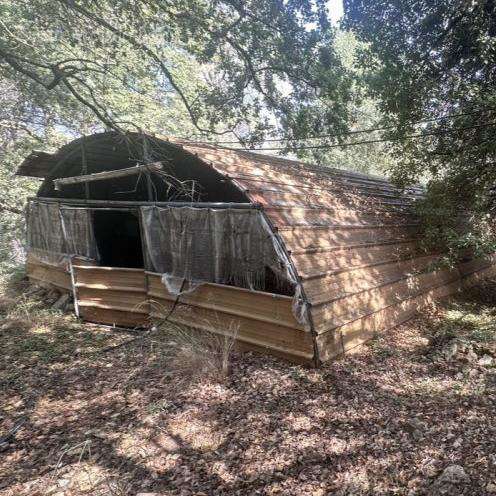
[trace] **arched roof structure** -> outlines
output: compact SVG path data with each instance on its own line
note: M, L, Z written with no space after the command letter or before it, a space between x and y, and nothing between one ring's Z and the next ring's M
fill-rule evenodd
M424 304L434 299L452 294L459 288L460 269L432 269L438 256L421 252L418 247L418 222L411 206L423 193L419 186L402 192L383 178L327 167L318 167L283 158L209 144L131 133L125 139L115 133L103 133L73 141L52 155L36 152L27 158L19 169L18 174L45 178L38 196L54 196L52 179L80 174L83 153L89 172L128 166L144 160L138 152L145 138L153 160L168 160L173 164L171 173L183 179L194 178L203 184L206 196L202 201L251 202L261 209L289 260L308 310L307 330L312 336L317 361L331 358L370 338L379 330L389 328L408 319Z

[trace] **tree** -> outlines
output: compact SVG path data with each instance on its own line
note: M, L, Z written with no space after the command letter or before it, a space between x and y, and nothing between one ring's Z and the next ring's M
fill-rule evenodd
M366 77L370 95L379 99L386 120L394 123L395 129L385 135L392 140L391 149L397 159L391 166L392 177L400 184L409 184L423 178L429 180L428 202L421 205L421 211L429 222L426 234L452 250L468 246L495 251L494 232L490 217L496 174L494 164L496 148L495 112L496 108L496 6L493 0L465 1L421 0L417 2L383 0L345 0L345 24L366 44L357 62L370 69ZM464 221L464 228L461 232L460 213Z
M256 1L222 0L103 0L96 2L89 0L0 0L0 68L3 77L16 82L20 91L38 103L48 96L62 105L89 108L103 126L118 129L143 126L138 117L124 103L134 100L154 100L158 107L168 107L179 100L198 135L234 133L246 140L259 140L267 133L298 135L310 129L338 131L346 128L347 75L333 49L334 31L327 19L324 0L304 0L284 2L277 0ZM335 101L332 110L314 112L319 98Z
M354 146L345 146L345 144L363 140L374 141L380 138L379 133L360 133L361 130L379 127L384 124L385 119L379 108L377 99L367 94L363 79L367 73L363 66L356 63L356 56L364 48L364 44L358 40L352 32L338 30L334 41L336 52L342 64L351 76L347 105L348 125L349 131L359 133L354 135L345 133L338 136L331 135L327 138L310 139L294 142L294 149L298 157L306 161L332 167L357 171L365 173L383 175L391 167L392 157L385 144L380 142L370 143ZM292 142L287 149L291 150Z
M350 76L333 49L334 30L328 22L324 0L267 1L211 0L99 0L0 0L0 187L6 191L0 204L1 256L10 257L13 245L19 245L21 222L13 213L22 211L25 199L38 185L13 176L16 167L32 147L54 150L70 138L110 128L211 139L227 135L247 143L260 142L266 135L299 136L308 132L337 132L345 130Z

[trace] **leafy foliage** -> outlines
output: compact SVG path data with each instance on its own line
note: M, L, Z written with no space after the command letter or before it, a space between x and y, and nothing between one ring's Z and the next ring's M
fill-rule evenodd
M486 212L483 205L473 205L471 209L467 209L463 203L457 200L457 195L447 194L445 185L440 181L432 181L427 190L425 198L417 204L417 211L423 220L421 241L427 251L438 248L443 254L440 264L444 265L453 266L458 259L468 254L477 257L496 251L496 242L494 237L493 224L490 213Z
M153 130L162 122L154 116L153 121L139 118L139 106L159 109L178 102L197 132L242 134L246 140L258 140L268 131L295 134L322 129L339 130L345 128L346 100L348 96L348 78L333 48L334 29L328 23L324 0L302 0L282 3L278 0L239 2L235 0L210 1L202 0L159 1L139 0L93 2L89 0L23 0L16 2L1 0L2 28L0 42L0 59L3 76L18 81L24 92L41 100L49 94L68 109L66 102L88 109L107 127L122 128L151 126ZM326 111L317 105L319 98L333 101L334 105Z
M445 210L438 213L439 226L436 231L445 230L437 239L454 251L457 244L465 245L468 241L480 248L493 249L493 229L485 216L492 210L492 189L496 181L494 158L496 150L496 131L494 119L496 106L496 7L493 1L469 2L445 2L441 0L423 0L415 3L415 7L409 2L344 0L346 23L366 45L361 51L359 63L370 69L365 76L372 96L379 98L384 115L396 128L386 136L394 141L391 149L396 159L390 167L394 179L401 184L408 184L422 179L429 180L430 198L441 195L432 205L442 206ZM465 229L462 241L453 231L452 220L459 216L454 213L464 212ZM412 124L420 120L427 121L420 125Z
M366 72L362 66L356 63L357 54L365 47L352 32L339 30L336 35L335 42L335 49L344 67L351 75L350 97L347 104L348 124L349 130L358 134L345 134L337 137L331 135L327 138L322 138L297 142L297 146L303 144L309 149L294 149L298 157L305 160L327 166L373 174L384 175L386 171L390 169L393 158L384 143L378 142L347 146L336 146L340 144L353 143L360 141L380 141L380 136L377 132L371 133L360 133L361 130L379 127L385 119L379 108L377 99L367 94L364 79Z

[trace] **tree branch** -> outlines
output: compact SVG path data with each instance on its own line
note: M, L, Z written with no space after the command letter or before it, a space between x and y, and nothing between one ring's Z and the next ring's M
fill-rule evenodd
M48 83L43 80L37 73L24 67L19 61L20 59L12 54L6 51L0 47L0 58L4 60L8 64L15 70L25 75L47 89L51 89L51 85L53 81ZM40 64L31 64L40 67ZM27 62L24 58L23 62ZM42 66L44 69L48 68Z
M18 208L6 205L2 203L0 203L0 212L8 212L16 214L23 215L24 214L23 210Z
M87 107L96 115L99 120L112 129L121 130L119 127L105 111L106 116L98 109L96 105L90 102L86 99L79 93L76 90L72 84L68 80L64 78L62 81L63 83L74 97L81 103Z
M68 8L77 12L84 17L98 24L129 43L135 48L143 52L155 62L179 96L192 120L193 125L201 132L220 134L210 129L204 129L199 125L197 117L186 96L175 80L173 75L154 51L129 34L120 30L102 18L94 14L78 4L73 0L58 0Z

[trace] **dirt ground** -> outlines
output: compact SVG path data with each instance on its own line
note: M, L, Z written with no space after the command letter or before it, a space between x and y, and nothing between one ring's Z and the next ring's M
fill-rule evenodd
M463 300L421 319L417 319L360 348L358 352L315 371L254 354L233 354L230 374L224 379L175 369L170 350L176 345L166 333L155 333L124 346L107 349L135 336L82 324L73 317L46 307L49 302L10 291L0 299L0 495L135 495L143 492L164 495L379 495L496 494L496 370L493 365L496 310L491 304Z

